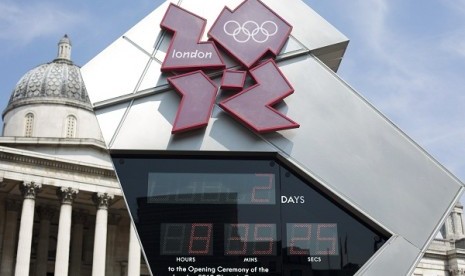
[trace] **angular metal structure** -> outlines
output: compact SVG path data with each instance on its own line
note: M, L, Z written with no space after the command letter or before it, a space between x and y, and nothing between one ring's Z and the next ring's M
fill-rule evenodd
M463 191L463 184L335 74L348 43L347 38L300 0L262 0L265 4L293 26L290 37L276 58L276 64L293 87L294 93L275 106L277 110L300 124L299 128L259 134L245 127L226 113L218 104L227 96L220 92L207 126L203 129L172 135L172 128L180 101L179 96L167 82L170 73L162 73L161 69L172 35L159 27L170 1L163 4L84 66L81 70L107 145L111 153L132 152L147 152L165 154L211 154L215 155L272 153L306 178L316 180L322 191L370 224L393 235L355 275L406 275L411 273L445 218ZM224 7L235 8L243 2L239 0L187 0L173 3L207 20L206 30L209 30ZM226 68L238 68L238 62L224 55ZM208 72L209 76L220 86L221 72ZM205 31L202 41L208 40Z

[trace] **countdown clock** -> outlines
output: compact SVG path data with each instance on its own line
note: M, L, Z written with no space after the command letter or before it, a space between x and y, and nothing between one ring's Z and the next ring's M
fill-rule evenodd
M389 238L388 234L365 224L363 220L343 208L333 197L322 192L314 180L304 179L277 160L264 158L192 158L116 155L113 160L131 213L136 225L148 263L154 275L213 275L217 276L258 275L353 275L381 246Z

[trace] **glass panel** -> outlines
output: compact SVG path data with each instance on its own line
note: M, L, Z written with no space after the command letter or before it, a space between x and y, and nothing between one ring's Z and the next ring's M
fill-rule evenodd
M281 167L281 213L283 220L283 226L286 230L286 239L284 243L285 253L283 265L286 269L285 276L298 271L307 276L311 269L311 275L325 275L329 272L333 275L353 275L380 247L388 238L366 226L361 220L352 215L328 196L320 192L310 183L306 182L286 168Z
M222 174L216 173L180 173L149 173L148 184L148 203L187 204L275 204L276 200L275 196L276 192L273 174L260 174L226 173Z
M160 248L160 255L175 255L179 256L192 255L212 255L212 233L213 225L210 223L161 223Z
M164 158L113 156L113 160L131 213L134 219L145 252L153 273L160 276L215 275L229 276L244 275L353 275L383 244L388 238L369 227L361 220L343 208L333 199L319 190L311 182L305 181L282 164L273 160L194 158Z
M224 255L240 255L247 256L251 255L256 256L277 256L277 245L276 224L260 224L242 223L240 224L225 224L224 238L225 244Z

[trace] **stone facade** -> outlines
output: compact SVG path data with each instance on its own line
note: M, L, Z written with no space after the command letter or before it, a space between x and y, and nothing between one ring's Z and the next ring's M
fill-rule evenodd
M66 35L59 43L58 55L56 59L31 70L18 83L3 114L4 126L3 135L0 139L0 276L90 275L101 276L150 275L142 259L139 244L132 228L132 224L95 116L92 110L79 69L71 60L71 43Z
M413 276L465 276L465 236L463 220L463 207L461 204L457 204L446 220L441 230L436 239L432 242L427 251L415 270Z

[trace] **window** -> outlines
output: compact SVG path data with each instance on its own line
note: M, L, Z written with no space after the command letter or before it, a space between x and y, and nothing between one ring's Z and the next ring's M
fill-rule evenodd
M76 134L76 128L77 120L75 116L71 115L69 115L66 120L66 130L65 137L68 138L74 138Z
M33 132L34 116L32 113L27 113L25 117L25 137L32 137Z

